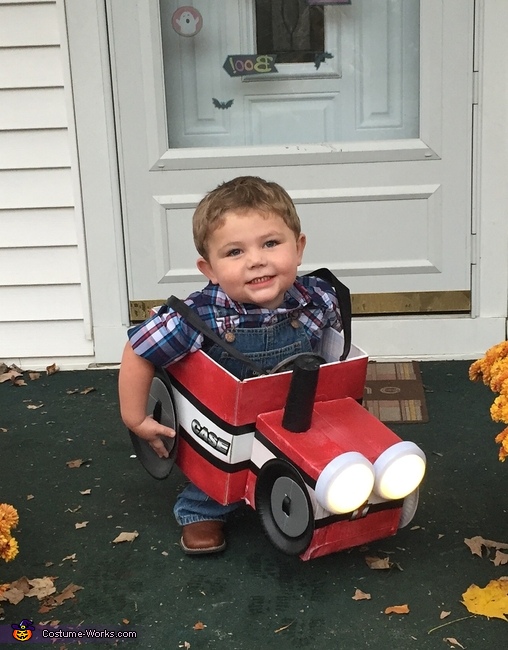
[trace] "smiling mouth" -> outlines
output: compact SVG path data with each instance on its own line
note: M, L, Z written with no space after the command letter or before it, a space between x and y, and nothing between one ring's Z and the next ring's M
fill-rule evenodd
M248 284L257 284L266 282L272 279L273 276L262 276L264 277L256 278L248 282Z

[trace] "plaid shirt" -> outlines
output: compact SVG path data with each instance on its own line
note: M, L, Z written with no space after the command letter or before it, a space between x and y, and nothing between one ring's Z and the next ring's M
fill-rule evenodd
M315 348L321 337L321 330L327 327L333 327L340 330L341 324L337 299L334 291L328 283L318 277L304 276L298 278L285 295L284 301L277 309L273 310L250 304L245 304L232 301L218 285L210 283L202 290L192 293L185 301L216 334L222 336L226 331L240 327L252 328L276 324L294 312L310 339L311 347ZM164 304L156 314L141 324L129 330L128 334L133 350L156 366L164 367L203 347L204 336L172 309Z

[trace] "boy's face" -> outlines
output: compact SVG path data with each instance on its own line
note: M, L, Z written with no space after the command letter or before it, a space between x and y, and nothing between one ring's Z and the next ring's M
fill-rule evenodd
M272 213L267 214L254 210L250 210L240 213L231 210L225 214L223 224L213 231L207 241L208 259L200 258L197 263L199 270L215 284L219 284L228 296L234 301L253 304L270 309L275 309L282 303L285 292L293 285L297 272L297 268L301 261L306 240L303 234L297 238L281 217Z

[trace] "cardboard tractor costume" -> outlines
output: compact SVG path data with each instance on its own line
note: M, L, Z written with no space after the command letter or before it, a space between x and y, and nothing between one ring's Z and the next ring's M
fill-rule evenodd
M348 290L340 305L344 328L342 333L330 328L324 330L319 350L314 354L297 355L275 371L240 381L200 350L165 369L157 370L151 386L148 411L159 422L176 430L176 439L163 439L170 447L169 458L160 459L147 443L130 432L137 456L152 476L165 479L175 462L188 479L212 498L224 505L243 500L257 511L263 529L274 546L285 553L299 556L306 560L360 545L393 535L412 520L418 504L419 486L424 476L426 461L423 451L413 442L404 441L361 406L368 360L367 354L350 343L351 314ZM205 335L227 345L204 325L197 315L184 303L173 297L167 302L193 324L198 320Z

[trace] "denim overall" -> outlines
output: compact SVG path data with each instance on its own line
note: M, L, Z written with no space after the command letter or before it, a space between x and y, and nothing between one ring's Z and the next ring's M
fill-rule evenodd
M310 339L298 317L298 312L274 316L283 319L273 324L254 328L240 328L226 331L223 338L250 359L265 369L269 370L285 359L295 354L312 351ZM225 521L226 515L238 507L239 503L222 506L190 482L178 496L174 509L176 520L181 526L200 521L214 520ZM220 345L214 344L206 353L231 373L242 380L254 375L252 369L245 364L231 356ZM234 313L224 308L217 308L217 319Z

